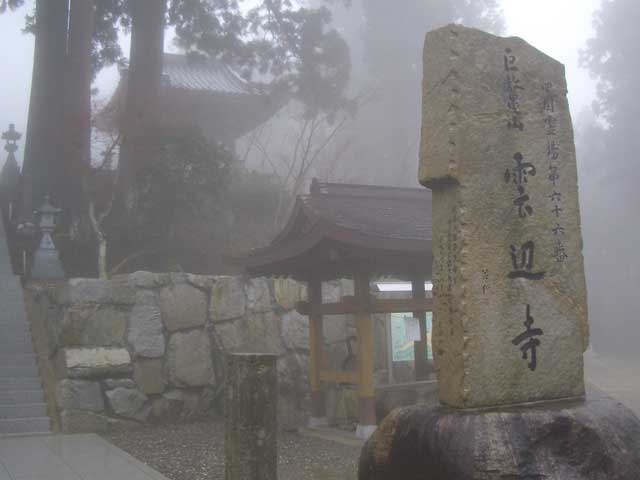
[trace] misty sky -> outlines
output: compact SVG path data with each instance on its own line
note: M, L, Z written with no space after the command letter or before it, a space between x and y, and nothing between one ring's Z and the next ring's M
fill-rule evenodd
M569 98L574 119L581 110L589 106L594 97L594 84L586 71L578 67L578 51L593 34L591 23L593 13L599 6L602 0L501 0L507 27L507 35L520 36L536 47L565 64L569 88ZM25 14L33 8L29 5L15 12L9 12L0 16L0 71L2 80L0 84L0 128L3 132L10 122L15 123L18 130L24 133L26 128L33 55L33 37L22 33ZM114 67L101 74L97 82L101 97L108 95L114 87L119 77ZM123 43L124 51L128 52L128 42ZM171 38L167 38L167 47L170 47Z

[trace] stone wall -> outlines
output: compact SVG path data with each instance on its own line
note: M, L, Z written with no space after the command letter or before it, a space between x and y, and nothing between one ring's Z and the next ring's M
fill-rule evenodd
M294 281L137 272L108 280L72 279L60 288L45 290L31 287L31 298L48 304L47 318L49 356L56 367L55 402L62 430L69 432L102 430L114 425L121 426L171 419L186 419L221 411L224 376L223 352L274 353L278 355L279 393L279 421L282 428L294 428L304 423L308 405L308 321L294 310L295 303L307 296L304 287Z

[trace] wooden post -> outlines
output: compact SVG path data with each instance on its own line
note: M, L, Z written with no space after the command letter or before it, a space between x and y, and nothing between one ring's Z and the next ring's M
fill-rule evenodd
M311 279L308 284L309 320L310 344L310 372L311 394L311 418L309 424L310 427L314 427L327 425L327 421L325 400L320 373L324 365L323 356L324 344L323 321L323 317L318 308L322 303L322 292L320 279Z
M225 405L225 480L277 480L277 382L276 355L264 354L228 354L226 358Z
M369 291L370 275L363 273L357 273L354 277L354 293L358 308L356 315L356 323L358 342L358 362L359 382L358 386L359 408L359 422L356 435L361 438L368 438L375 430L377 424L375 412L374 358L374 343L371 314L368 307L370 298Z
M414 311L413 316L419 320L421 340L414 343L415 371L415 376L417 381L424 380L429 376L429 367L427 359L428 348L426 322L426 311ZM417 276L412 279L412 298L415 299L419 298L424 300L425 296L425 281L423 276Z

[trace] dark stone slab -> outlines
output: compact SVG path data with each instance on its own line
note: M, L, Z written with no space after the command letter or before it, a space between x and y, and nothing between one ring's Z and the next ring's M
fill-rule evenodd
M226 359L225 405L225 480L277 480L277 380L276 355L262 354L227 354Z
M591 391L586 401L564 402L535 406L526 406L494 410L472 411L457 411L440 407L431 408L419 406L396 410L390 414L362 449L358 476L359 480L616 480L640 480L640 421L627 407L597 391Z

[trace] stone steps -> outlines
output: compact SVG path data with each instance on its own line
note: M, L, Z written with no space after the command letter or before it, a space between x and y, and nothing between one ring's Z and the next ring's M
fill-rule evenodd
M26 311L22 286L19 277L13 275L10 264L3 222L0 218L0 435L48 433L51 428L44 392L39 374L38 363L35 355L32 337Z
M48 417L34 417L30 418L0 419L0 435L23 434L27 434L46 433L50 432L50 421Z
M0 341L0 351L4 354L33 354L33 347L30 341L23 340L25 341L13 340L15 341L8 341L4 343Z
M31 353L0 353L0 365L5 366L37 366L37 362L35 354Z
M0 332L4 338L4 336L11 336L15 335L20 334L30 333L30 326L22 321L14 321L12 322L0 323Z
M0 350L5 345L10 345L16 343L28 345L32 348L31 332L27 330L21 332L16 330L7 332L4 327L0 326Z
M0 378L0 391L30 390L35 390L42 389L40 378L36 377L28 377L24 378Z
M0 405L0 419L17 419L32 418L47 417L47 405L43 402L39 403L24 403L13 405Z
M37 366L33 365L14 365L10 366L0 366L0 382L6 378L39 378L39 372Z
M41 403L45 401L42 389L28 389L26 390L4 390L0 391L0 405L11 405L26 404Z

